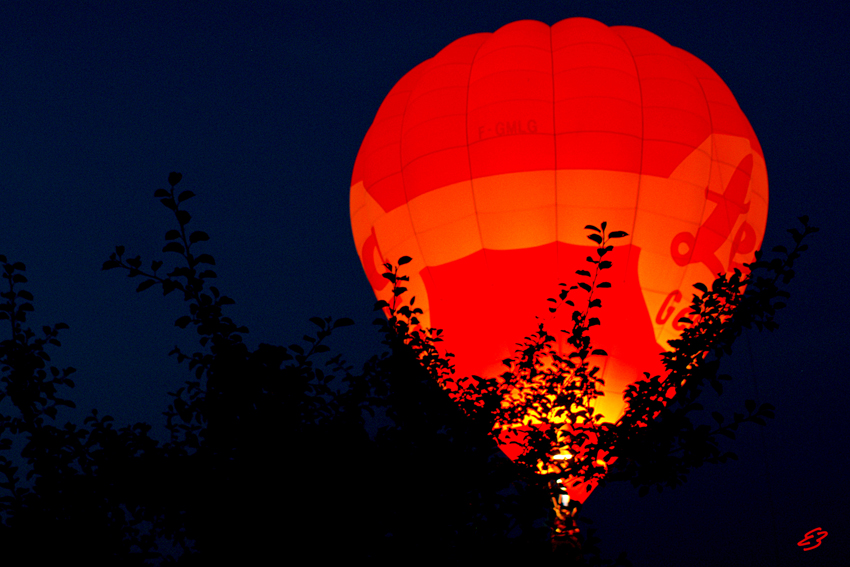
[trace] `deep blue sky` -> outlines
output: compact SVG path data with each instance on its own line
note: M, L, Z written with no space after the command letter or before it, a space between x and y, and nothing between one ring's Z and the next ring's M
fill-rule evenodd
M847 13L812 2L717 3L560 2L450 2L231 2L30 2L0 5L0 224L0 254L25 263L35 301L34 328L62 321L71 326L59 336L64 346L52 351L55 366L75 366L77 411L67 417L80 421L92 406L115 416L119 424L141 421L157 423L172 391L190 376L167 352L176 344L190 354L198 347L194 331L177 329L172 322L185 311L177 294L135 293L136 280L99 269L118 243L146 261L169 258L159 252L174 218L152 196L171 170L184 173L181 188L194 190L191 227L211 234L204 250L216 256L219 288L238 302L227 313L251 330L247 343L291 344L314 329L310 316L352 317L358 325L341 330L331 343L357 368L381 346L371 324L374 298L358 260L350 233L348 196L351 170L360 142L386 93L405 72L462 35L491 31L520 18L552 23L575 15L644 28L706 61L729 85L763 145L770 183L770 208L764 248L787 242L785 231L803 213L822 229L800 263L788 309L779 315L780 331L743 338L729 367L739 380L722 399L708 393L705 404L736 411L755 391L777 407L776 418L760 433L756 427L741 429L738 441L730 445L741 461L701 468L684 487L640 499L628 485L596 490L585 507L610 553L626 550L636 565L777 565L832 565L848 550L846 404L847 254L848 85ZM821 547L805 553L796 544L807 530L821 526L830 533Z

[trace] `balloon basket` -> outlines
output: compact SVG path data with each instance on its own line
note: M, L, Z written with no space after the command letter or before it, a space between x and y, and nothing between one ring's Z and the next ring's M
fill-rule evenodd
M581 558L581 544L579 538L579 529L576 522L576 518L581 506L579 502L570 499L560 484L554 482L549 485L552 493L551 499L554 516L552 521L550 542L552 552L558 556L569 557L576 560Z

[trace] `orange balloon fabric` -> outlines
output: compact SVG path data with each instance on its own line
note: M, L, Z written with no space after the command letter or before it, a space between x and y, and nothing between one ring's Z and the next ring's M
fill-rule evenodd
M407 73L387 95L363 141L355 163L350 194L352 229L357 251L377 298L393 301L382 263L407 255L414 259L402 271L410 277L406 297L415 296L422 328L444 328L444 349L453 352L457 375L496 376L506 371L500 360L511 357L518 341L537 330L536 316L548 316L546 298L557 296L559 283L575 284L577 269L588 269L584 258L595 253L583 226L607 221L609 229L628 231L629 237L613 241L612 269L602 273L613 288L599 290L601 324L590 332L594 347L605 349L610 356L593 358L606 384L595 410L614 423L624 412L623 390L648 372L662 374L660 355L685 327L677 320L686 314L696 281L710 285L715 277L751 261L762 240L767 219L768 187L764 155L754 132L727 86L705 63L647 31L632 27L609 27L592 19L570 18L550 26L536 21L517 21L495 31L462 37ZM569 312L545 322L550 335L571 327Z

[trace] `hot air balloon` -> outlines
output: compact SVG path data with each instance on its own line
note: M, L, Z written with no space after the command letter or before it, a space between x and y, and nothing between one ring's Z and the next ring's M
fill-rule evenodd
M586 239L585 225L607 221L609 227L629 234L612 243L610 283L591 339L609 355L592 359L606 383L594 409L614 424L624 412L623 390L647 373L663 374L660 353L671 348L666 341L680 337L695 282L706 284L752 260L762 241L767 218L768 186L763 150L727 85L703 61L641 28L608 25L587 18L569 18L550 26L536 21L516 21L493 32L463 36L403 76L384 99L356 157L350 192L352 230L357 252L376 297L392 302L391 284L381 276L384 262L409 255L407 293L415 297L422 328L443 328L444 349L453 353L457 376L497 376L504 371L501 361L512 356L517 341L537 328L535 317L545 313L561 282L571 283L596 247ZM545 323L551 335L572 323L555 319ZM569 493L581 503L592 486ZM518 453L507 445L502 448L512 458Z

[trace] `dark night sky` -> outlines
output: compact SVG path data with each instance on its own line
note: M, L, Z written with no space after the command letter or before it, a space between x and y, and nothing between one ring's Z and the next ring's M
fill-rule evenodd
M727 368L738 380L721 399L708 392L705 405L730 412L756 393L778 409L766 428L744 427L731 448L741 460L696 470L685 486L640 498L629 486L609 486L592 494L582 513L593 519L609 555L626 550L635 565L838 565L848 542L845 418L848 392L841 359L847 348L847 252L846 209L848 53L846 31L850 20L844 10L812 2L704 3L572 2L451 2L391 2L179 2L26 2L0 6L0 224L0 254L25 263L36 310L29 322L34 328L61 321L70 325L51 363L77 367L76 410L65 417L80 422L93 406L114 415L119 425L139 421L159 423L171 391L190 377L167 353L177 343L187 353L198 349L195 331L175 328L172 322L185 311L178 295L134 291L139 281L99 269L118 243L146 261L169 258L159 252L174 218L152 195L172 170L185 174L181 187L199 195L188 203L193 227L212 236L204 250L216 256L219 288L238 302L226 314L250 328L247 343L291 344L314 329L309 316L352 317L358 325L340 330L329 344L357 367L381 346L371 324L374 298L352 244L348 199L351 170L360 142L386 93L404 73L462 35L493 31L514 20L535 19L551 24L574 15L645 28L707 62L731 88L763 146L770 183L770 207L764 249L790 242L785 231L804 213L822 229L799 264L788 309L779 314L780 331L743 337ZM830 532L820 548L805 552L795 544L815 526Z

